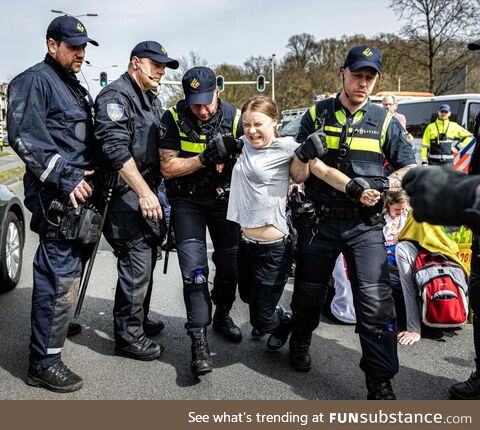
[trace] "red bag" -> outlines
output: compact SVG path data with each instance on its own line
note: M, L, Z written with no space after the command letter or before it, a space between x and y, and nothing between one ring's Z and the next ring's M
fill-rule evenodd
M421 302L421 312L422 322L426 325L431 327L446 328L457 327L466 323L468 315L467 284L466 275L461 265L448 259L447 257L440 253L432 253L422 250L418 254L415 260L413 272L414 281L419 289L419 293Z

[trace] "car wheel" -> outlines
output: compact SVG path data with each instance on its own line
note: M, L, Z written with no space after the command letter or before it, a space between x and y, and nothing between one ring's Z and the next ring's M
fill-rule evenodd
M21 222L13 212L9 212L6 217L5 222L2 228L0 236L0 292L4 292L13 289L18 283L20 278L23 259L23 231Z

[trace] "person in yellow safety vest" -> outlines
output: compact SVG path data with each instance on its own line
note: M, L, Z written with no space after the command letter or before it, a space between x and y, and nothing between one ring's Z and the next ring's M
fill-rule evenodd
M453 167L454 160L454 156L452 152L452 147L454 140L461 139L461 147L465 146L472 140L472 134L457 123L450 121L451 111L451 106L447 104L443 104L439 106L438 117L435 122L428 125L425 130L423 137L421 157L422 159L422 164L449 166Z

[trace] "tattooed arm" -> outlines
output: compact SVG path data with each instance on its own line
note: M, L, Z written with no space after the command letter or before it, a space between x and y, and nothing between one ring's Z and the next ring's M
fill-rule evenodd
M185 176L203 168L199 156L196 156L188 158L183 158L179 157L180 151L167 149L159 149L162 176L163 175L167 180L176 177Z

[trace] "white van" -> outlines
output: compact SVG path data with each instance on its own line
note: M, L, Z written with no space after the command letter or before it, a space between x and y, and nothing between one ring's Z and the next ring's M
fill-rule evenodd
M452 113L450 119L473 133L474 124L476 115L480 112L480 94L467 94L436 96L398 101L398 112L406 116L408 132L412 134L414 138L414 147L417 163L421 163L421 149L423 133L427 125L436 120L438 110L440 105L445 103L450 105ZM465 148L454 151L455 158L454 165L455 169L467 172L473 150L476 143L474 138Z

